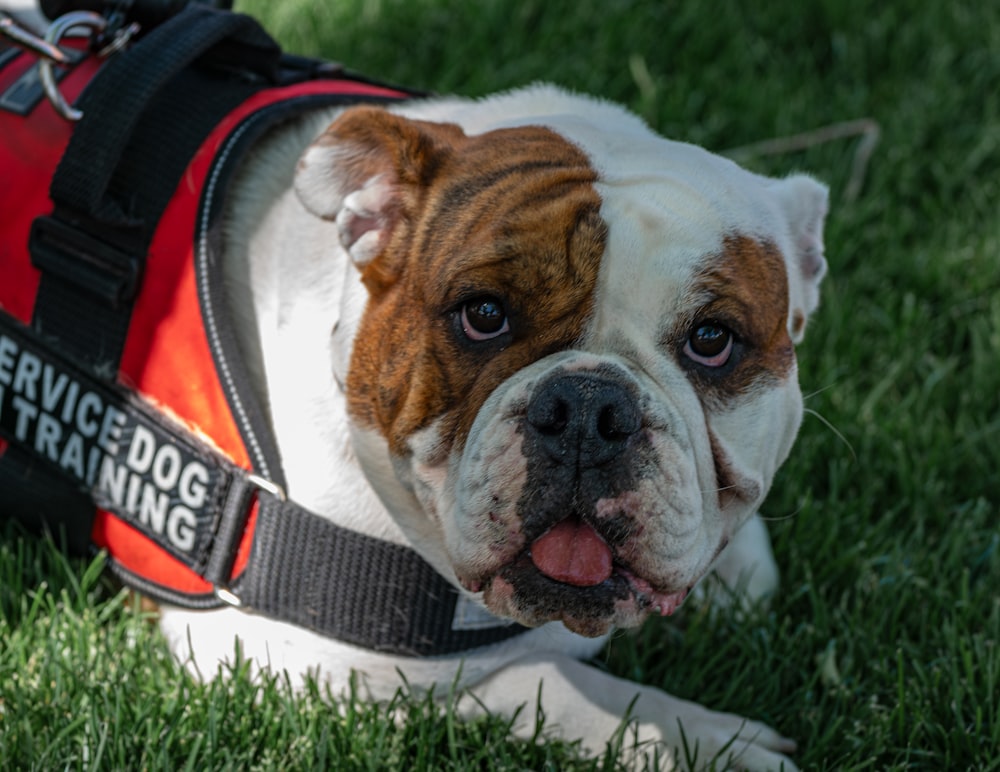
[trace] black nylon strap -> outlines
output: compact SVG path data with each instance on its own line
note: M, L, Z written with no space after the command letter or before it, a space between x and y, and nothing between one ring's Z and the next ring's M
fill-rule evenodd
M15 494L3 502L3 511L30 523L33 509L52 504L41 492L80 494L133 527L218 588L227 591L234 559L254 498L259 505L250 561L232 589L246 608L360 646L403 655L443 655L497 642L523 632L521 626L497 622L480 629L453 629L460 596L456 590L413 550L346 529L267 492L245 471L121 387L101 383L51 349L30 329L0 310L0 435L12 443L14 450L59 476L31 475L29 464L18 479L10 465L0 466L0 483L16 484ZM213 596L187 596L149 582L116 564L112 555L112 565L123 581L159 600L199 609L218 607L222 602Z
M52 183L52 196L57 205L91 216L100 223L115 226L136 225L136 215L108 195L113 177L140 117L165 85L199 57L207 54L205 66L226 67L238 62L240 81L255 73L259 76L258 83L273 83L281 50L255 20L248 16L218 11L207 6L194 4L152 31L129 51L109 61L75 104L84 114L84 119L76 129ZM169 153L170 148L146 147L146 151ZM142 212L143 218L158 214Z
M0 310L0 435L69 483L94 504L136 528L165 551L197 573L204 574L219 546L219 517L227 512L234 481L246 474L202 440L121 386L99 380L43 342L35 333L8 314ZM39 468L36 483L27 483L39 502L46 502L38 486L47 486L52 477ZM246 506L239 515L245 518Z
M275 74L278 49L252 20L193 5L104 67L76 104L85 114L52 184L55 217L37 224L31 258L44 272L28 337L8 336L20 346L55 343L59 352L50 364L66 354L84 368L70 373L79 385L96 376L95 394L113 379L128 328L133 296L140 286L143 262L159 218L191 156L220 117L268 83L341 73L337 67L285 67ZM66 492L85 515L92 498L134 525L220 588L225 589L253 496L261 505L250 564L233 588L248 608L363 646L406 655L448 654L505 639L522 632L521 626L489 623L483 629L452 629L460 595L414 551L344 529L295 505L261 493L243 470L220 457L211 457L210 509L197 518L197 532L191 552L142 520L153 521L159 494L180 495L179 490L165 491L144 470L136 483L110 481L114 495L70 474ZM186 463L209 463L184 430L140 409L128 413L131 422L120 438L123 458L107 456L109 475L128 466L130 450L139 455L147 432L157 433L157 447L178 446ZM262 440L253 455L255 468L268 469L274 480L281 481L280 461L251 393L227 377L223 384L229 398L248 417L239 425L245 439L251 424ZM209 331L213 353L230 374L238 372L234 341L217 284L198 290L206 307L226 321ZM159 600L201 610L221 605L214 595L188 595L159 586L123 568L111 558L112 570L130 585ZM8 403L6 435L20 443L7 451L28 461L8 474L24 478L34 467L55 470L61 462L38 452L38 426L20 440ZM26 508L45 498L40 491L56 477L41 474ZM245 135L248 140L267 128L267 122ZM80 516L81 526L89 533L89 518ZM216 229L211 227L205 242L214 242ZM127 110L119 127L116 111Z
M384 652L415 656L452 654L519 635L525 628L515 624L497 624L481 630L452 630L459 593L410 548L384 542L340 527L306 511L291 502L266 501L258 513L253 552L248 567L234 588L243 605L331 637Z
M108 374L117 370L131 318L131 304L141 284L146 255L161 216L193 154L222 117L255 92L271 84L277 76L280 50L253 18L193 4L142 39L136 46L108 60L75 103L85 115L75 129L49 189L56 208L52 217L41 217L33 224L31 243L32 263L43 271L32 319L33 326L94 372Z
M58 341L64 351L96 374L113 374L121 358L131 316L131 307L112 307L81 292L79 286L52 275L43 276L36 298L32 324L37 331L51 340Z

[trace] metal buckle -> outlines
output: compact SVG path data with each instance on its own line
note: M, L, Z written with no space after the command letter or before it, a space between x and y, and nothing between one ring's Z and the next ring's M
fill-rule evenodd
M102 15L87 11L74 11L62 15L50 24L43 39L18 24L9 16L0 16L0 34L16 45L34 54L39 58L38 71L43 91L58 114L67 120L75 122L82 118L82 112L69 105L58 88L54 66L68 67L74 63L73 59L58 47L59 42L72 30L78 28L87 29L93 43L107 30L108 22ZM98 57L105 58L123 49L139 30L139 25L134 22L109 34L110 39L98 53Z
M60 49L55 45L38 36L30 30L18 24L11 16L0 16L0 34L15 45L35 55L44 60L50 61L61 66L68 66L72 64L72 60Z
M62 38L73 28L84 27L98 33L104 32L106 21L102 15L85 11L75 11L66 14L53 21L46 32L44 41L53 47L57 47ZM82 118L83 113L69 105L58 88L53 68L55 63L54 59L44 56L39 61L39 74L44 92L58 114L67 120L75 122Z
M283 488L277 484L267 479L251 473L247 475L247 481L259 490L270 494L280 502L287 502L287 495Z
M259 492L267 493L280 502L284 502L288 499L286 493L281 486L256 474L251 473L246 476L246 480ZM214 584L213 589L215 597L224 603L235 608L243 608L242 600L227 586L222 584Z

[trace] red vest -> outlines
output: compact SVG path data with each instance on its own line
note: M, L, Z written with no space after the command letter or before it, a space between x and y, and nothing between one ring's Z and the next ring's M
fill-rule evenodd
M162 601L202 609L230 603L361 646L406 655L444 655L499 641L524 630L475 609L413 550L341 528L286 499L278 483L283 475L268 425L239 377L241 363L219 294L218 246L212 225L221 214L225 182L250 142L276 121L324 105L412 97L406 92L343 74L335 65L285 56L250 18L192 4L104 64L93 56L84 57L60 82L61 93L85 112L75 131L40 94L33 56L0 47L0 516L44 521L58 495L73 514L62 523L84 523L84 540L106 551L111 570L128 584ZM141 141L128 134L128 153L117 153L135 115L142 115ZM95 196L92 181L111 181L110 208L101 189ZM144 222L144 247L134 247L133 222ZM171 195L162 213L130 210L159 206Z
M313 80L290 86L265 89L246 100L219 123L196 152L162 217L148 254L142 285L135 304L117 381L173 414L197 434L203 435L236 464L250 470L251 464L243 440L235 424L208 345L196 285L193 240L203 186L220 148L243 121L267 105L319 95L402 98L404 93L351 80ZM56 113L44 98L26 117L0 110L0 293L0 309L29 325L41 273L32 264L28 253L29 230L36 217L52 212L48 187L74 127ZM127 519L98 508L91 539L126 569L164 587L190 594L210 594L213 587L157 543L139 535ZM100 68L100 61L91 55L72 70L59 87L71 103ZM5 92L37 64L33 56L22 53L0 71L0 94ZM232 568L236 577L246 564L254 529L253 512ZM77 413L84 425L97 416L63 400L66 416ZM37 437L37 428L33 436L37 443L53 445L58 456L66 449ZM131 496L141 505L141 488ZM0 437L0 453L7 445ZM0 383L5 372L0 364Z

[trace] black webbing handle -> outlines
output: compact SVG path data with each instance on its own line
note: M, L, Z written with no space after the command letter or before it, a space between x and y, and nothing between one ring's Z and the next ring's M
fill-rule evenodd
M110 59L75 104L85 114L74 132L51 185L51 196L57 205L112 227L128 227L138 224L130 213L108 195L108 188L135 127L146 106L173 77L200 58L208 65L240 72L242 77L256 77L266 82L274 82L281 49L253 18L200 5L192 5L146 35L131 49Z
M62 351L96 373L116 373L127 334L134 299L141 288L148 250L160 219L190 161L206 136L230 110L253 94L272 85L278 77L281 50L252 17L193 4L146 35L130 49L107 60L76 101L84 116L75 128L49 188L55 211L34 221L30 243L32 262L42 273L31 325L52 341L59 341Z

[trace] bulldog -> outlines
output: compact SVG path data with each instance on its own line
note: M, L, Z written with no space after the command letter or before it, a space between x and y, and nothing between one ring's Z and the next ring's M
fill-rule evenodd
M698 747L699 760L752 768L791 768L795 743L760 722L716 712L587 666L613 629L635 627L651 614L671 615L706 575L756 601L775 591L778 573L758 510L796 435L803 414L794 346L802 339L825 270L822 237L828 192L809 176L767 179L693 145L663 139L622 108L545 85L478 100L444 99L318 113L270 133L241 172L228 214L227 280L230 306L238 313L242 349L277 437L290 494L303 505L346 527L412 547L484 611L532 628L503 642L452 656L407 659L373 652L235 609L199 612L163 607L159 623L178 656L206 674L239 651L262 667L317 677L339 692L354 673L373 700L393 694L402 671L413 687L463 687L462 710L508 713L539 702L550 727L599 754L628 714L645 748ZM534 721L521 717L514 729L530 735Z

